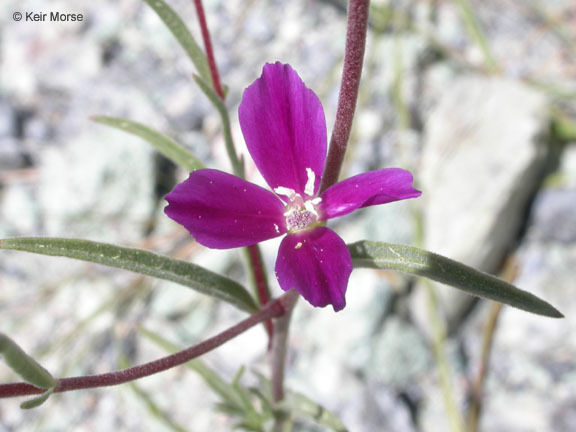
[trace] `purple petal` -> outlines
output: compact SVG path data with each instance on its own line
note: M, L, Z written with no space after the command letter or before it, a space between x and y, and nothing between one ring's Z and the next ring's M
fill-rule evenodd
M188 179L178 185L165 198L169 203L164 212L171 218L185 227L198 242L210 248L225 249L250 245L279 236L286 232L285 219L283 215L285 208L282 202L271 192L237 177L220 171L209 169L203 169L192 172Z
M312 192L307 195L314 196L318 190L326 156L326 124L322 105L314 92L307 88L296 72L290 66L278 63L265 65L261 77L245 90L239 109L239 121L249 151L257 167L271 188L283 187L292 189L303 196L309 179L309 169L316 175Z
M422 193L412 187L413 178L410 172L399 168L390 168L364 173L351 177L336 184L327 189L321 196L321 201L318 206L321 219L324 220L348 214L359 208L419 197Z
M312 230L287 235L281 242L275 268L276 275L281 288L286 291L296 289L308 302L317 307L322 307L331 304L336 312L346 307L345 294L349 277L353 268L352 262L348 248L342 239L333 231L325 227L318 227Z

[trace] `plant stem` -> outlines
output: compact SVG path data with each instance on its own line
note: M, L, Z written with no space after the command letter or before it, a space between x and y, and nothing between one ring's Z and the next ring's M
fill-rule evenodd
M233 141L228 113L224 104L225 96L220 81L218 69L213 52L210 34L202 3L202 0L194 0L200 26L204 43L212 81L213 88L221 101L215 100L212 101L219 112L223 123L223 132L227 151L235 174L240 177L244 177L244 172L243 165L236 152ZM249 261L251 274L257 297L261 307L267 304L270 300L270 292L267 278L262 259L262 256L258 245L252 245L245 248L247 256ZM273 333L273 327L272 323L269 319L265 324L269 339L269 347L272 343ZM202 82L197 81L197 83L202 87Z
M345 52L342 78L334 128L331 137L330 144L319 193L321 193L329 187L337 182L346 150L356 106L365 50L369 5L370 0L349 0L348 8L347 29Z
M494 337L497 327L498 320L500 316L503 304L494 302L491 306L489 315L486 322L483 335L482 348L478 374L472 384L469 396L469 407L467 415L467 432L476 432L478 429L479 421L483 406L483 394L484 384L489 371L490 362L490 358L494 341ZM508 282L513 282L517 276L518 270L518 265L513 255L508 258L504 264L501 277Z
M499 303L493 302L491 306L490 313L484 330L480 363L478 374L472 385L470 396L470 405L467 418L467 432L477 432L479 421L482 409L483 391L485 379L488 373L490 356L497 324L503 304Z
M499 65L491 51L486 37L470 4L469 0L455 0L458 6L467 31L472 38L476 43L480 49L484 57L485 68L488 73L497 74L500 70Z
M437 364L446 412L448 416L451 432L463 432L463 421L457 406L453 389L453 381L452 370L446 354L446 331L441 319L438 309L438 301L434 285L428 279L424 279L425 286L427 294L427 304L430 324L432 328L433 338L433 347L435 359Z
M58 393L76 390L117 385L155 374L183 364L214 349L258 324L267 320L289 314L294 304L294 292L289 292L270 302L258 312L223 332L199 344L179 352L154 361L123 370L98 375L74 377L59 379L59 383L53 392ZM46 391L26 383L0 384L0 398L39 394Z
M213 88L221 99L224 100L225 98L223 90L220 81L218 69L216 64L212 46L210 34L207 23L202 3L202 0L194 0L194 4L196 9L203 39L212 80Z
M283 385L287 343L289 330L289 325L293 309L299 297L298 291L291 290L287 292L286 305L286 313L280 317L275 322L275 337L271 351L272 367L272 388L274 401L279 402L284 398L284 390Z
M299 297L298 291L290 290L286 295L286 312L274 322L274 338L272 342L271 352L272 386L272 393L274 402L278 403L284 399L284 379L288 337L289 331L289 327L293 309ZM284 430L284 424L287 419L284 413L278 413L275 419L274 432L280 432Z
M260 249L256 244L245 248L247 259L248 258L251 277L254 288L261 307L267 304L270 300L270 293L267 281L266 274ZM271 348L272 340L274 332L274 327L271 320L267 320L265 324L269 339L269 348Z

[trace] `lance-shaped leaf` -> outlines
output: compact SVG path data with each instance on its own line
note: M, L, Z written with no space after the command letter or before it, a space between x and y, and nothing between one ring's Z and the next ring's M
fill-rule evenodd
M176 164L184 168L188 173L205 167L202 163L184 147L166 136L142 124L125 119L105 116L94 116L90 119L98 123L113 127L140 137L155 147L158 151Z
M150 391L137 385L135 381L132 381L127 383L129 387L133 392L138 400L142 403L150 415L164 425L166 428L175 432L187 432L187 429L183 428L172 419L170 413L158 405ZM121 354L119 361L119 364L122 369L127 369L133 366L129 361L127 357Z
M52 238L14 238L0 240L0 249L17 250L46 255L67 257L123 269L177 283L191 288L202 293L230 303L247 312L253 312L257 310L257 306L248 292L238 283L230 279L212 272L204 268L185 261L170 258L140 249L121 247L105 243L74 239Z
M52 387L45 392L34 398L28 400L22 403L21 402L20 408L23 409L32 409L37 407L43 404L53 393L56 387Z
M319 424L328 428L332 431L339 432L345 432L349 430L346 427L336 415L330 411L306 396L298 392L288 391L284 405L292 412L303 417L308 418Z
M57 380L53 378L51 374L37 362L20 348L14 341L4 334L0 333L0 355L2 355L7 365L25 381L39 388L48 389L55 387L57 384Z
M148 5L154 10L168 28L191 59L199 74L206 82L211 82L211 78L209 66L205 54L197 43L182 19L179 16L164 0L145 0Z
M237 404L239 401L231 386L229 385L214 372L206 366L197 358L186 363L186 366L198 373L203 378L207 385L225 401L231 404ZM174 353L184 349L172 343L158 334L144 328L139 329L146 337L169 353Z
M339 432L347 432L348 430L341 420L332 412L301 393L287 389L285 397L280 403L281 408L304 418L309 419L320 425L325 427L332 431ZM260 386L264 389L263 396L269 399L267 403L275 404L272 400L272 388L271 381L261 373L254 371L260 382Z
M470 294L489 299L533 313L550 317L559 318L564 317L557 309L545 301L502 280L488 274L479 271L458 262L434 253L409 246L367 241L361 241L348 245L355 268L374 268L399 271L417 276L422 276L441 283L463 290Z
M194 359L186 363L186 366L200 375L205 382L215 393L219 395L222 401L220 405L227 408L235 414L243 413L244 409L244 401L242 396L238 392L234 385L229 384L214 371L207 366L199 359ZM174 353L182 350L183 348L171 343L160 335L147 329L141 328L140 330L146 337L169 353Z

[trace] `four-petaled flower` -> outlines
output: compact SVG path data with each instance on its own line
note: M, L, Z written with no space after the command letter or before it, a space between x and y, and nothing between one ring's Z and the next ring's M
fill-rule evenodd
M239 109L239 121L249 151L257 167L274 193L240 178L217 170L205 169L194 171L165 198L169 204L164 210L168 216L185 227L198 242L210 248L223 249L247 246L286 234L280 245L275 270L280 287L286 291L294 288L313 306L322 307L331 304L336 312L344 308L347 285L353 267L350 254L344 241L333 231L325 226L326 220L348 214L359 208L421 196L421 192L412 187L412 176L408 171L394 168L368 172L349 178L334 185L317 196L324 167L327 146L325 117L321 103L313 91L307 88L291 66L278 63L265 65L261 77L245 90Z

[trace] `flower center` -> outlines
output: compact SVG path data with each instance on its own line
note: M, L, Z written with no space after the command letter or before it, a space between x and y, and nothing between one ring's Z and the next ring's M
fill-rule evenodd
M316 212L307 210L304 208L292 207L288 207L288 211L284 213L286 220L286 225L289 232L293 232L302 230L306 228L310 225L318 221L318 216Z
M319 216L315 206L321 201L321 198L310 199L305 201L300 194L291 189L282 187L278 187L274 191L280 195L286 196L289 200L286 210L284 214L288 232L292 233L303 230L311 226L313 226L318 222Z

